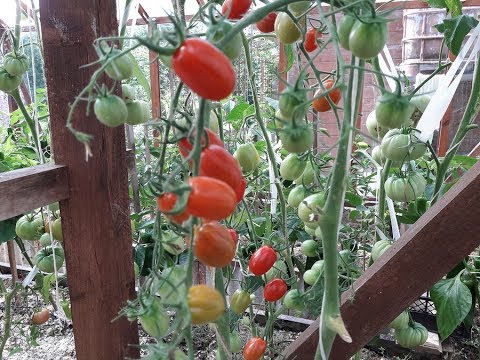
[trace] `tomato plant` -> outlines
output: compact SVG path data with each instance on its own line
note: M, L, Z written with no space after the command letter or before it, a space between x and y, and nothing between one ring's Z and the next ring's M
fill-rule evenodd
M148 121L150 116L148 108L148 104L142 101L136 100L129 102L126 106L128 114L125 122L130 125L135 125L142 124Z
M338 104L341 98L341 91L338 87L330 92L327 95L319 96L323 93L323 89L319 89L315 92L314 97L315 98L312 103L312 107L319 112L325 112L330 110L331 106L327 99L328 97L334 104ZM330 90L335 84L334 80L330 79L322 83L326 91Z
M390 197L393 201L406 202L412 201L419 197L424 193L426 186L426 182L422 175L416 172L411 172L403 176L393 175L386 180L385 185L385 191L388 197Z
M108 76L115 80L119 81L129 79L133 74L133 65L128 55L127 54L121 55L121 51L118 49L111 49L105 58L110 62L105 69Z
M279 300L284 296L287 291L287 286L284 280L279 278L275 278L266 284L264 290L264 297L265 301L274 302Z
M349 39L351 31L353 26L356 22L356 18L353 16L349 15L345 15L340 22L337 30L339 43L344 49L349 50L350 50L349 45Z
M18 88L22 81L22 78L19 76L15 76L10 74L6 71L4 67L0 67L0 91L6 92L8 93Z
M301 294L299 290L297 289L293 289L289 291L288 291L285 296L283 300L284 304L288 309L302 311L304 307L301 298Z
M128 117L128 110L126 105L123 100L119 96L109 94L98 97L94 104L94 112L98 120L105 125L111 127L115 127L121 125L125 123Z
M172 67L178 77L194 92L205 99L212 100L221 100L227 97L233 92L235 85L235 73L232 65L228 57L213 45L204 39L196 38L188 38L184 42L174 54L172 60Z
M382 21L374 22L369 22L357 20L350 29L348 41L348 48L352 53L354 55L362 59L370 59L376 56L381 52L385 45L387 40L387 29L386 22Z
M305 256L310 257L317 257L318 255L319 247L318 243L314 240L306 240L302 242L301 247L301 251Z
M224 299L218 290L209 287L205 285L192 285L188 291L188 304L192 319L192 324L197 325L203 324L216 321L225 311Z
M16 223L15 230L16 234L23 240L38 240L43 232L44 225L40 217L33 217L29 215L24 215L18 219Z
M270 13L265 17L261 20L256 23L256 26L259 31L263 33L270 33L274 31L274 27L275 21L277 17L277 13L273 12L271 13Z
M160 211L164 213L167 213L173 210L177 202L177 195L173 193L165 193L157 197L157 205ZM179 213L175 215L165 215L172 221L180 225L190 217L190 215L185 209Z
M151 336L157 338L161 338L166 335L167 331L169 327L169 317L166 312L163 308L161 300L155 297L152 301L150 305L139 317L139 321L144 330Z
M203 176L199 176L188 179L191 190L188 200L186 210L188 214L211 220L222 220L231 215L235 208L237 203L237 196L231 187L226 183L220 180L214 178Z
M368 131L370 135L376 138L381 139L382 139L387 132L388 132L389 128L385 126L382 126L378 124L375 111L372 111L367 117L366 123L365 124Z
M230 19L239 19L243 17L247 12L252 4L252 0L226 0L222 6L222 14Z
M421 345L425 343L428 337L428 332L426 328L421 324L417 322L412 322L407 328L403 329L395 329L395 338L398 344L404 347L410 348L414 348Z
M202 147L209 145L217 145L224 148L224 144L222 141L211 129L205 128L204 131L206 135L202 135ZM183 157L187 157L193 148L193 144L189 137L184 137L178 141L178 147L180 152Z
M34 313L31 320L33 324L37 325L41 325L47 322L50 318L50 313L48 309L47 308L43 308L41 311Z
M244 348L243 355L245 360L260 360L264 354L266 350L267 346L267 343L262 338L256 337L255 337L248 339L248 340Z
M298 216L305 224L317 227L318 221L321 216L317 209L323 207L325 201L325 197L324 193L317 193L309 196L304 199L300 204L298 208Z
M243 50L242 37L240 33L239 33L231 40L221 49L224 54L232 61L238 58L242 54ZM212 40L216 42L222 39L226 33L232 29L233 25L228 22L222 22L220 28L215 33L215 34Z
M230 300L230 307L233 312L239 315L243 314L249 306L251 302L250 294L246 291L239 289L237 289L233 294Z
M243 173L245 174L253 172L259 166L260 162L260 157L257 150L254 145L255 144L250 143L246 143L239 146L233 155L235 159L237 159L238 163L239 163Z
M27 58L25 55L18 53L11 52L4 55L3 60L3 67L10 75L15 76L21 76L27 71L29 67L29 63Z
M274 31L276 36L280 43L287 44L293 44L301 38L302 34L298 24L297 25L287 13L279 13L275 20L274 27Z
M386 240L381 240L377 242L376 242L372 248L371 254L371 258L373 262L377 261L380 256L392 246L391 242Z
M252 273L257 276L260 276L266 273L274 264L277 259L277 255L274 249L269 246L263 246L254 252L249 261L249 268Z
M55 272L55 265L57 271L62 267L64 260L64 252L62 248L58 246L47 246L42 249L36 254L34 258L34 262L39 270L47 273L51 273Z
M411 115L414 109L412 105L406 97L398 96L398 94L386 93L380 97L376 104L375 111L376 121L380 126L388 128L399 128L408 124Z
M230 264L234 257L236 248L235 244L229 231L222 225L216 222L209 222L202 225L197 231L195 236L194 251L196 257L204 264L209 266L222 268Z
M122 98L125 103L126 104L131 103L131 102L136 100L136 96L135 91L133 87L127 84L122 84Z
M298 185L290 191L287 200L288 205L295 208L299 206L302 201L304 200L308 193L306 188L302 185Z
M394 319L389 325L391 328L400 330L407 329L409 325L410 317L408 311L404 311Z
M307 52L312 52L318 49L318 42L321 37L322 37L322 33L317 29L315 28L309 28L305 34L304 47Z
M416 136L411 131L403 129L390 129L385 135L382 140L381 146L382 154L387 158L396 161L415 160L423 156L427 148L425 144L420 142Z
M296 154L289 154L282 162L279 169L280 174L284 180L294 180L300 176L301 176L307 164L308 163Z
M232 228L228 228L227 230L229 233L235 245L236 248L238 241L238 236L237 232L233 229Z
M279 133L279 137L282 143L282 147L286 150L291 153L300 153L305 152L311 149L313 142L313 132L310 126L303 124L301 125L288 125L283 128Z

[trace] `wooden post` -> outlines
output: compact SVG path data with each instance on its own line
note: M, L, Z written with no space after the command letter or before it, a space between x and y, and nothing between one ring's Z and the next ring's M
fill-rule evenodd
M77 358L81 360L139 358L137 323L123 318L113 321L127 300L135 298L135 284L133 266L124 127L106 128L92 115L86 116L85 101L75 111L73 122L78 129L94 136L90 144L93 156L86 162L84 145L77 141L65 126L70 104L88 82L96 67L79 68L97 59L92 43L97 37L117 35L116 0L40 0L40 13L45 55L45 68L51 119L52 146L56 162L68 166L70 193L69 199L60 202L65 252L72 311Z
M480 162L475 165L433 206L388 250L354 283L351 289L341 295L341 315L353 340L350 345L336 338L329 360L345 360L357 352L385 327L401 312L407 308L420 296L477 247L480 243L480 239L477 235L480 230L480 209L476 205L480 200ZM318 341L318 320L283 352L286 359L310 359L316 348Z

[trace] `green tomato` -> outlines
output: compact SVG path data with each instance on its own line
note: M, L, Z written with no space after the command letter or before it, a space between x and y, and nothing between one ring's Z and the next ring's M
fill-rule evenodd
M16 54L11 52L4 55L3 60L3 66L8 73L13 76L22 76L28 70L29 66L28 58L22 54Z
M373 58L379 54L385 46L387 39L387 27L386 23L368 23L357 21L352 26L349 36L349 49L352 53L354 55L362 59L369 59Z
M136 100L136 98L135 91L133 87L127 84L122 84L122 98L125 103L126 104L131 103L131 102Z
M317 281L320 278L321 274L320 272L316 270L311 269L306 271L305 272L303 276L304 282L309 285L314 285Z
M105 71L109 77L113 79L118 81L125 80L129 78L133 75L133 65L130 59L128 54L125 54L111 61L105 69ZM121 53L121 51L117 49L113 49L107 56L106 59L111 58Z
M280 174L284 180L293 180L300 176L303 172L307 164L307 162L303 160L296 154L289 154L282 162L280 165Z
M233 294L230 300L230 308L235 314L240 315L244 313L249 306L251 302L250 294L246 291L239 289L237 289Z
M63 233L62 229L61 218L57 218L59 219L54 220L51 226L51 232L54 238L55 239L59 241L63 241Z
M52 244L51 239L51 234L49 233L45 233L40 237L39 241L40 243L43 247L48 246Z
M408 311L404 311L394 319L389 325L390 328L401 330L403 329L407 329L409 325L409 321L410 319Z
M22 81L22 77L18 76L13 76L8 73L5 69L4 67L0 67L0 91L4 92L9 93L18 88Z
M151 336L155 338L159 339L166 335L169 327L169 323L170 319L166 312L163 308L162 303L159 298L155 297L149 305L144 309L144 313L139 316L139 322L145 331Z
M311 269L321 274L323 274L324 268L324 260L322 259L317 261L312 265Z
M288 5L288 10L290 11L296 16L302 15L304 13L308 10L311 4L311 1L298 1L300 2L293 3Z
M94 112L98 120L105 125L111 127L115 127L121 125L126 122L129 113L126 105L121 98L115 95L107 95L97 98L94 104Z
M401 202L407 202L412 201L419 197L424 193L426 186L426 182L422 175L416 172L412 172L407 173L406 177L401 177L397 175L393 175L386 180L385 185L385 189L386 195L394 201Z
M280 130L279 135L282 145L284 149L291 153L302 153L310 150L313 144L313 132L310 126L303 124L299 125L297 124L295 125L287 125L282 129Z
M284 118L291 119L295 117L295 119L302 120L305 115L306 110L307 94L305 91L296 91L292 89L288 88L283 91L279 98L279 109ZM303 104L303 106L299 106Z
M326 198L324 193L317 193L309 196L304 199L300 204L298 208L298 215L301 220L307 224L310 223L318 223L319 219L322 216L317 212L317 208L321 208L324 206Z
M265 275L267 283L271 281L275 278L285 278L287 274L287 266L284 260L277 260L272 267L272 268L269 269Z
M315 174L313 166L311 162L307 162L307 164L302 174L297 178L294 181L295 184L307 186L313 184L315 179Z
M386 240L380 240L375 243L372 248L371 253L371 258L373 262L377 261L380 256L392 246L391 242Z
M44 226L43 221L38 217L32 217L28 215L25 215L20 218L17 221L15 229L16 233L21 239L26 240L39 240L44 231L43 232Z
M298 185L290 191L287 200L288 205L295 208L299 206L302 201L304 200L308 193L307 189L302 185Z
M299 27L290 17L287 13L282 12L277 15L274 26L274 31L276 36L280 43L285 44L292 44L299 40L302 37L302 33ZM305 27L305 20L306 19L302 18L299 23L300 27Z
M61 268L64 262L64 253L63 249L59 246L54 247L48 246L40 250L34 257L34 262L39 270L48 273L52 273L55 271L54 264L55 260L56 268L57 270Z
M162 239L162 244L165 250L166 251L171 254L175 256L176 256L182 253L185 249L185 243L182 236L180 236L171 231L164 233Z
M365 124L368 131L371 136L380 139L382 139L389 129L388 127L381 126L378 124L375 111L372 111L367 117L367 119Z
M303 254L308 257L318 257L319 249L320 248L318 243L314 240L304 240L301 245L301 249L300 249L302 253Z
M148 121L149 117L149 113L147 111L147 106L145 102L140 100L136 100L131 102L126 105L128 113L127 118L125 122L130 125L135 125L142 124Z
M305 225L304 228L305 232L309 235L314 236L316 231L316 229L311 228Z
M186 273L184 268L176 266L165 268L162 272L161 279L157 280L153 287L153 288L157 289L157 295L161 297L162 303L165 305L177 305L186 299L187 295L186 280Z
M233 353L237 353L241 351L242 349L242 341L240 336L237 331L230 333L230 339L229 337L230 345L230 351Z
M413 105L409 101L406 97L400 96L391 93L387 93L382 95L377 102L375 109L375 113L377 122L380 126L388 128L399 128L407 125L410 121L410 117L414 109Z
M345 15L340 22L338 27L337 30L339 42L342 47L347 50L349 50L349 37L353 26L356 22L357 21L355 17L349 15Z
M338 255L339 257L339 266L346 267L352 264L353 260L352 253L351 251L347 249L342 249L344 250L339 251Z
M427 95L420 95L418 96L414 96L414 97L410 99L410 103L414 105L421 113L425 112L425 110L429 103L431 99L431 96Z
M421 324L417 322L413 322L413 323L409 325L406 329L401 329L395 330L395 338L398 344L404 347L409 348L414 348L424 344L428 337L428 332L426 328Z
M216 111L211 110L209 118L208 128L214 132L218 134L219 132L219 125L218 118L215 112Z
M253 143L247 143L238 146L237 150L235 151L233 155L239 163L243 173L246 174L253 172L259 165L261 160L257 150Z
M289 291L288 291L284 297L283 300L284 304L287 309L294 310L302 311L304 308L302 299L302 295L298 289L293 289Z
M241 55L243 51L243 47L242 38L241 32L238 32L233 38L229 40L225 46L221 49L226 56L232 61L236 59ZM221 27L216 31L213 37L213 42L218 42L230 31L233 26L234 25L230 23L225 21L221 23Z
M289 118L283 115L279 108L275 113L275 118L274 122L277 129L281 129L282 128L287 124L291 124L293 120L292 119L291 117Z
M393 161L401 161L416 160L425 154L427 147L424 143L420 142L416 136L411 132L406 132L402 129L392 129L387 132L382 141L381 146L382 154L387 158Z
M315 230L315 237L318 237L316 238L321 239L322 235L320 226L318 226Z

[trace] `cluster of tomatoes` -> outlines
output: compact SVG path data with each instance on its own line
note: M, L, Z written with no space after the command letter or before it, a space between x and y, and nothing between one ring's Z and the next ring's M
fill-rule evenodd
M18 88L18 87L22 81L22 77L27 71L29 67L29 62L26 56L23 54L14 51L9 53L8 53L3 56L3 63L0 67L0 91L10 93Z

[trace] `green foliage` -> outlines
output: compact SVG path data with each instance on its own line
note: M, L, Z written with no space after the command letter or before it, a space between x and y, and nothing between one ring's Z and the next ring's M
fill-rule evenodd
M474 28L478 25L478 21L473 17L465 15L459 15L449 19L445 19L442 24L435 25L436 29L445 35L445 41L449 49L454 55L458 55L463 42L467 34Z

